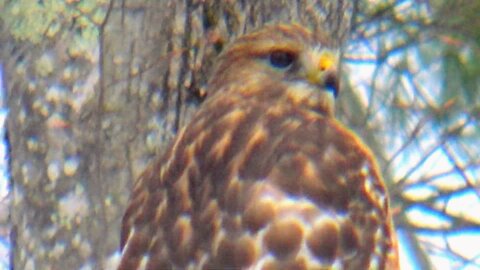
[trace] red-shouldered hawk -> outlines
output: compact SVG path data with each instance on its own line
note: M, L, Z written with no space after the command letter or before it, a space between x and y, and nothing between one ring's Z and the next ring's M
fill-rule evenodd
M124 217L121 236L122 257L119 270L143 269L398 269L394 235L387 193L373 154L356 135L334 118L334 101L339 89L337 72L338 52L329 46L329 41L314 34L300 26L280 24L266 27L238 39L218 58L207 88L208 96L188 125L181 130L165 154L154 162L141 176L135 184L132 196Z

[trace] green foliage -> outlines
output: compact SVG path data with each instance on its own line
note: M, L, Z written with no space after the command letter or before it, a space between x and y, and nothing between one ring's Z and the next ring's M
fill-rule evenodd
M74 0L45 0L41 1L23 0L10 1L6 0L0 0L0 19L10 30L11 35L15 38L21 41L28 41L34 44L38 44L44 37L50 38L60 34L62 29L70 29L71 23L74 22L80 31L79 32L83 39L94 41L98 36L98 25L103 19L105 15L104 8L106 0L97 1L93 0L76 1Z
M445 100L456 97L453 93L461 94L462 100L467 105L472 106L478 102L479 79L480 73L480 54L473 52L469 49L465 49L449 46L443 50L443 67L444 91L446 95Z
M434 1L433 10L433 16L434 20L433 24L437 26L435 31L453 36L463 41L472 42L479 48L480 46L480 22L480 1L473 0L444 0L442 1Z
M475 115L480 99L480 32L477 30L480 29L480 1L446 1L438 9L434 16L433 25L435 25L433 32L436 38L434 48L441 53L440 57L442 65L441 72L442 81L440 103L445 104L453 101L452 112ZM450 119L451 115L444 114ZM445 120L445 118L436 118L440 120Z

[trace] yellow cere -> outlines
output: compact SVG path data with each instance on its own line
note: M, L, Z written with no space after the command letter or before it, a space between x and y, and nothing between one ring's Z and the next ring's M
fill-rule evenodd
M320 53L318 65L319 70L324 71L331 68L334 64L335 66L335 55L330 51L325 50Z

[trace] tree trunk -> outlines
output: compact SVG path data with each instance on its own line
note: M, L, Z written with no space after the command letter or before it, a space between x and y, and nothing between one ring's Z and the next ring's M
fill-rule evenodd
M112 269L111 259L118 247L120 222L133 182L153 156L161 152L165 145L180 127L186 123L200 102L213 59L230 40L263 24L276 21L297 22L317 30L321 27L342 44L350 28L350 4L343 1L284 1L272 0L214 1L174 0L152 1L129 1L123 0L89 6L75 0L53 6L42 0L29 5L14 1L5 3L1 15L0 55L4 66L9 112L7 127L11 149L10 153L12 186L11 214L13 250L13 266L17 269Z

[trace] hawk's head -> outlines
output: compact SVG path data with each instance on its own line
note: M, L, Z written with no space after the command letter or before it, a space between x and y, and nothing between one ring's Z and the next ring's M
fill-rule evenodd
M223 85L234 85L237 93L240 89L241 94L255 98L270 97L278 98L279 101L285 101L296 106L304 106L327 115L333 115L334 109L334 99L338 94L339 88L337 70L339 56L337 50L330 48L328 41L315 35L299 25L285 25L281 24L262 28L261 30L241 37L220 56L215 67L208 88L214 92L224 92L229 90L218 86Z

